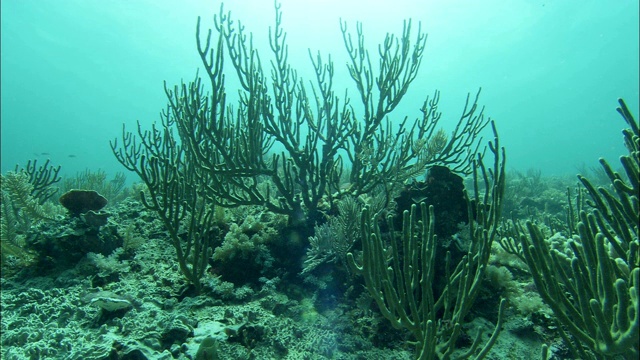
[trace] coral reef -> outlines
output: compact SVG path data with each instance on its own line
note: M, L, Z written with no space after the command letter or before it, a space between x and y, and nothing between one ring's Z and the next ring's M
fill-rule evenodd
M571 180L545 177L540 169L505 174L505 150L500 146L495 123L486 118L476 96L469 96L451 133L440 128L439 91L424 100L416 122L397 121L396 109L417 76L425 48L425 34L408 20L399 36L389 34L370 58L360 23L353 34L341 23L349 74L357 92L353 100L334 88L334 64L320 55L310 57L315 79L303 82L290 62L279 4L269 39L273 57L270 71L264 67L248 33L221 8L210 31L203 33L197 20L197 51L205 71L191 82L165 88L168 104L158 125L132 133L123 128L122 138L110 144L118 161L143 181L127 189L122 172L109 181L104 170L88 170L60 183L59 167L34 161L0 176L2 256L1 299L1 358L12 359L484 359L636 359L638 355L638 292L640 282L638 230L640 147L639 126L621 99L618 110L629 126L622 132L628 150L617 172L603 159L595 181L580 175L578 189ZM494 136L482 150L479 133L489 124ZM239 103L228 104L226 94L238 90ZM235 75L239 88L233 90L223 77ZM68 210L50 200L63 189L60 203ZM500 217L506 209L510 220Z

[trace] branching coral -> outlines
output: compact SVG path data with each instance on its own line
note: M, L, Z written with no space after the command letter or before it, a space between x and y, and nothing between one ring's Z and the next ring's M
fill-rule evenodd
M0 205L0 233L2 248L2 261L9 255L22 259L26 258L27 253L24 247L24 235L31 225L42 220L53 220L56 215L61 213L60 209L48 202L44 203L40 201L45 200L55 192L48 186L52 185L48 176L39 176L37 171L33 169L35 162L27 166L31 170L31 174L25 170L13 172L0 176L0 188L1 192ZM30 181L36 181L37 187Z
M427 166L434 164L450 165L461 172L470 173L469 160L478 145L479 133L488 123L477 103L478 98L469 98L453 132L449 136L438 127L441 114L438 110L439 93L425 100L421 116L411 123L408 118L397 123L394 112L418 74L425 46L426 35L407 21L400 37L388 34L379 48L379 67L372 66L372 60L364 45L362 26L358 24L355 38L342 23L343 38L349 57L348 69L356 87L360 104L347 97L340 97L334 86L334 64L319 55L310 55L315 77L312 82L303 81L289 62L286 38L282 25L282 15L277 4L275 26L269 35L273 58L270 77L243 26L222 10L215 18L215 28L202 35L199 20L196 32L198 51L207 76L172 88L164 84L169 103L162 115L164 129L156 128L147 133L139 126L137 135L124 131L122 148L115 141L112 146L118 160L131 170L142 174L157 161L183 162L188 156L195 182L205 185L202 193L208 201L224 207L260 205L273 212L288 215L292 223L306 223L311 226L320 219L325 202L333 208L336 199L381 191L386 194L386 204L391 202L394 192L405 180L423 173ZM161 149L160 138L167 131L176 131L172 142L180 144L174 158L152 159L170 156ZM227 103L228 88L224 77L236 75L240 85L238 105L233 107ZM349 187L342 187L340 183L345 172L349 172ZM211 91L205 92L205 82L209 83Z
M347 254L353 245L360 237L361 230L358 218L362 210L362 206L354 197L348 197L338 201L338 215L329 219L329 221L321 225L316 226L314 232L314 236L309 237L310 247L307 252L307 258L304 263L303 274L311 271L318 266L323 263L331 261L338 261L347 269Z
M43 204L55 194L58 190L53 185L59 182L61 179L58 175L62 166L56 167L50 164L50 160L47 160L42 166L37 166L37 160L29 160L24 168L16 166L15 171L16 173L21 172L25 173L29 177L28 181L32 186L31 195L38 200L39 204Z
M393 231L394 227L392 216L387 218L391 246L386 245L376 217L372 217L366 209L362 212L362 262L357 262L354 253L348 253L349 264L354 272L363 275L368 292L376 302L382 314L395 328L408 330L415 339L416 359L449 359L456 348L456 341L461 333L461 327L480 289L480 284L485 277L491 246L497 234L497 228L500 222L501 202L504 189L504 149L499 148L497 134L494 142L489 144L494 157L494 166L487 169L481 157L473 163L475 196L472 202L467 198L470 223L469 230L472 241L463 259L458 264L452 263L450 252L446 257L445 289L438 295L435 290L436 244L434 207L421 202L421 211L417 212L417 206L413 205L411 211L404 211L401 231L398 239ZM494 333L482 348L479 335L469 350L457 357L482 359L486 355L499 334L505 305L504 299L500 306L498 321ZM479 183L488 191L481 197Z
M346 91L334 89L334 64L320 55L309 55L314 72L311 82L303 81L290 62L280 7L276 4L275 24L269 37L272 58L270 71L265 68L249 34L222 9L214 19L214 29L202 34L199 18L196 29L197 49L206 75L175 87L165 86L168 104L161 116L162 124L146 131L138 124L137 134L123 130L122 143L110 143L116 158L129 170L137 173L149 189L149 196L143 196L144 206L157 212L169 230L182 272L196 285L203 274L211 244L206 233L211 226L215 206L234 208L247 205L259 205L274 213L287 215L292 226L311 228L322 220L327 209L335 210L337 200L349 196L369 195L374 192L382 192L388 206L402 182L423 173L429 165L442 164L468 174L479 143L479 133L490 123L477 104L479 91L475 98L468 97L454 130L449 136L440 129L439 92L424 101L420 116L411 123L408 117L398 122L394 113L418 74L425 47L426 35L410 21L405 22L400 37L388 33L376 52L379 66L375 67L364 44L362 26L358 24L354 38L341 23L343 39L349 58L347 68L357 90L360 113ZM185 240L178 235L181 231L179 224L187 213L191 220ZM240 87L232 91L224 80L233 75ZM236 106L226 103L229 92L240 94ZM341 179L349 171L349 186L342 188Z
M537 288L542 298L551 308L562 326L583 345L596 354L595 356L580 346L572 346L576 357L583 358L610 356L622 356L627 359L637 359L639 352L640 316L639 312L640 270L640 244L638 238L640 163L640 136L637 123L621 99L618 111L630 127L623 131L625 144L629 152L620 158L624 170L623 174L614 172L605 160L599 160L610 181L610 187L595 187L584 176L578 176L590 197L591 210L580 211L576 228L578 233L568 243L570 251L566 254L552 248L538 226L529 220L524 227L517 225L514 236L521 241L525 259L530 268Z

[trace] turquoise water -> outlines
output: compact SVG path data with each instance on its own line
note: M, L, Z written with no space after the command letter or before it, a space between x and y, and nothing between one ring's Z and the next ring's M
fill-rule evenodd
M620 132L624 124L615 111L617 97L623 97L637 118L639 96L638 1L470 1L366 1L316 1L282 0L283 25L288 33L291 61L307 79L311 70L307 49L332 55L336 68L336 90L352 85L345 71L346 56L340 32L339 19L346 20L353 32L357 20L363 23L367 44L373 55L386 32L401 33L403 19L419 20L428 36L426 54L419 76L396 114L417 118L424 96L441 89L441 109L449 127L455 125L467 94L482 87L481 104L486 105L486 114L496 120L503 145L507 147L508 169L537 168L548 174L573 174L581 164L594 165L600 155L613 160L624 152ZM200 65L195 46L196 17L203 16L203 26L213 27L212 15L219 11L219 1L85 0L3 0L1 37L2 103L2 173L35 158L62 165L62 174L72 175L88 168L114 172L123 170L110 151L109 140L120 136L123 122L132 130L139 119L145 127L157 120L166 103L163 81L173 84L192 79ZM274 20L273 1L228 1L225 7L251 31L261 51L264 67L268 66L268 30ZM350 89L356 107L355 89Z

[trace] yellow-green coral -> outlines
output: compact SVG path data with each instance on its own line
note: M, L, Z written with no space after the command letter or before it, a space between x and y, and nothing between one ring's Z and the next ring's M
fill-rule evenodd
M3 176L1 184L2 190L3 202L8 201L22 215L28 217L30 221L45 220L51 220L55 218L55 214L51 214L46 210L50 210L46 206L42 205L32 196L33 186L29 181L27 174L22 172L10 172Z
M551 307L559 323L576 339L579 344L567 343L576 357L585 358L618 357L628 359L638 359L640 323L638 294L640 286L640 244L638 237L640 174L640 133L637 123L621 99L618 111L630 127L622 132L629 153L620 158L624 171L620 173L614 172L609 164L601 158L600 162L610 181L610 186L595 187L589 180L582 176L578 177L584 186L593 206L590 210L580 210L575 234L567 243L569 251L554 248L552 240L545 236L538 225L530 221L526 221L526 234L523 227L516 236L520 239L525 258L542 299ZM583 347L590 349L595 354L589 354Z
M1 213L0 220L2 259L3 263L8 256L15 256L23 261L28 255L24 248L24 234L33 223L43 220L51 220L61 211L48 202L42 206L32 194L34 188L30 181L27 173L23 171L17 172L9 172L5 175L0 177L1 201Z
M23 249L24 241L24 236L18 233L21 231L18 229L20 222L17 215L16 206L12 198L9 194L9 189L14 189L14 180L12 174L16 173L8 173L9 180L4 176L0 176L1 201L0 212L0 239L2 254L2 262L4 263L8 255L22 259L26 257L26 253ZM7 186L11 183L11 187Z

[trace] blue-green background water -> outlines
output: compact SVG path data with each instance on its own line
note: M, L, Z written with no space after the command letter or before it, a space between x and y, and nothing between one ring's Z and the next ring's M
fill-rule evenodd
M420 74L396 115L417 117L425 95L441 89L441 107L448 127L455 125L467 94L482 87L481 103L486 106L486 113L495 119L508 155L508 169L538 168L549 174L573 174L581 164L594 165L601 155L613 161L624 152L620 131L624 124L615 111L617 97L625 98L633 113L638 116L639 83L638 0L595 1L461 0L438 1L410 0L282 0L283 25L288 33L291 61L307 79L311 70L307 49L331 55L336 65L336 90L351 85L345 70L346 57L339 26L339 18L346 20L354 32L356 20L363 22L366 40L373 56L385 32L401 33L403 19L419 20L428 36L426 54ZM1 57L2 173L37 157L63 166L63 174L72 175L87 168L112 172L123 170L111 153L108 140L120 136L123 122L133 131L137 119L147 126L157 120L166 103L162 81L172 84L191 79L200 65L195 46L195 27L197 16L202 16L205 28L213 27L212 16L219 11L220 1L118 0L2 0ZM227 1L225 7L254 34L254 41L261 48L263 64L268 70L268 29L274 22L273 1ZM355 87L349 91L356 102Z

